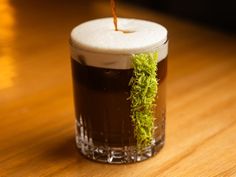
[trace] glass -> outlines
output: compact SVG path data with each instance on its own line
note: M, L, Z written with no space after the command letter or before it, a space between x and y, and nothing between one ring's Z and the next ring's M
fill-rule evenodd
M138 149L136 140L134 136L134 126L130 117L130 100L128 99L130 95L130 89L129 82L132 76L133 72L130 62L131 55L98 53L81 49L71 43L71 54L72 74L74 90L74 97L76 120L76 143L79 150L83 155L92 160L108 163L131 163L145 160L153 156L163 147L165 139L165 127L166 105L165 99L166 89L167 60L168 46L168 40L155 50L160 51L165 54L159 55L159 61L157 65L158 95L157 93L154 114L154 129L153 138L150 146L139 148ZM107 63L107 58L112 59Z

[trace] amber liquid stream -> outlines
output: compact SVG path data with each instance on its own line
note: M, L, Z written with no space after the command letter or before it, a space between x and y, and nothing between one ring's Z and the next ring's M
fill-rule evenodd
M113 17L114 27L115 27L115 31L118 31L117 19L116 8L115 0L110 0L111 4L111 8Z

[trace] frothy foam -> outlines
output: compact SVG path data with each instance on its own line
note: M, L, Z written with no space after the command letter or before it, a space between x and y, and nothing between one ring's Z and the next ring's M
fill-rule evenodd
M167 56L168 50L168 44L163 45L167 39L167 30L162 26L156 23L148 21L135 19L118 18L118 29L121 31L114 31L113 18L104 18L86 22L76 27L72 31L71 36L72 54L72 58L77 60L79 56L83 56L83 59L86 60L86 64L91 66L104 67L104 63L106 67L120 69L131 68L130 55L139 53L155 51L157 50L159 54L159 61L163 59Z

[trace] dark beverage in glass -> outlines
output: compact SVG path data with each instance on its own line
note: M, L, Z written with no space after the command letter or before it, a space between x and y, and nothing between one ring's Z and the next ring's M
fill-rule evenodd
M76 115L76 140L77 146L82 154L91 159L102 162L111 163L128 163L140 161L147 159L155 155L161 149L164 144L165 134L165 98L167 66L168 43L167 36L167 32L165 28L155 23L139 20L127 19L120 19L121 23L127 24L124 27L126 31L130 28L131 34L120 31L116 33L109 31L109 25L112 25L112 19L107 18L91 21L80 25L73 30L71 36L71 54L72 74L74 90L75 113ZM130 117L131 107L131 100L129 99L131 90L130 80L135 72L131 62L132 54L142 53L157 52L158 54L157 72L158 90L155 100L155 106L153 112L153 131L152 140L148 146L144 147L138 147L136 138L134 135L134 124ZM131 43L123 42L127 45L119 48L119 45L124 45L122 42L124 35L128 35L129 41L133 38L143 38L142 34L134 34L141 30L145 30L137 26L142 24L155 33L160 33L162 36L155 40L149 37L138 47L136 39ZM106 33L107 28L109 35L103 35L102 30ZM113 39L108 36L119 35ZM95 25L98 30L94 30ZM135 30L131 27L134 25ZM104 40L102 43L101 38Z

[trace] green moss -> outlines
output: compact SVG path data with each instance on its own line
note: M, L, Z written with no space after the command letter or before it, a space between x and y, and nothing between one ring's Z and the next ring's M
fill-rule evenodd
M128 84L131 86L131 90L129 99L131 100L131 118L134 125L134 135L137 141L137 146L140 148L150 145L152 140L154 127L154 120L153 113L155 104L154 104L158 89L158 82L156 78L157 64L157 60L158 56L156 51L155 53L145 53L137 54L133 55L132 59L133 67L134 67L133 76Z

